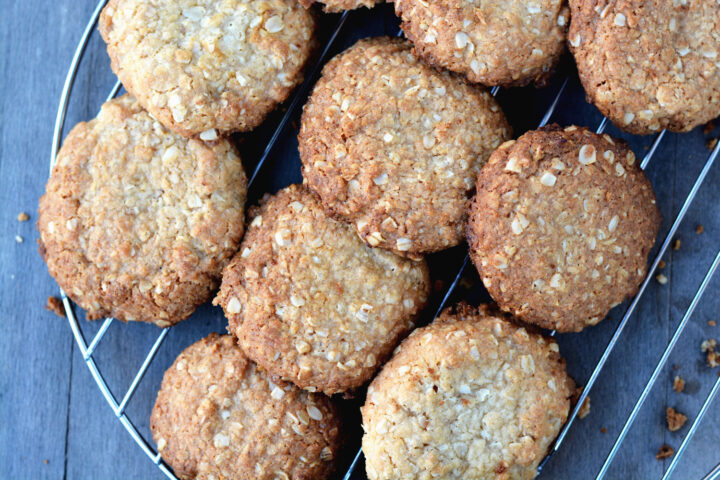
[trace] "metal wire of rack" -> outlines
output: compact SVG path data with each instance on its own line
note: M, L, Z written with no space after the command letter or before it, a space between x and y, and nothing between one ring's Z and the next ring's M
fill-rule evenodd
M75 316L70 299L61 288L60 293L69 324L84 361L105 399L120 422L139 446L169 479L178 480L172 470L139 431L127 415L126 410L146 372L171 329L162 329L120 401L112 393L93 356L97 348L113 322L113 318L106 318L88 344ZM538 473L559 449L578 416L580 410L636 308L704 180L720 153L720 142L712 150L663 241L636 295L631 301L585 385L581 394L567 421L539 467ZM714 274L720 265L719 250L654 370L632 410L597 476L598 480L604 478L630 428L643 405ZM344 12L339 17L325 46L302 84L293 95L288 107L269 140L248 182L248 187L253 184L281 135L320 71L335 41L347 22L350 12ZM79 65L103 7L108 0L100 0L92 13L74 53L62 91L53 134L50 167L51 172L61 143L70 97ZM666 480L675 472L678 463L713 401L720 391L720 377L714 384L662 478ZM444 309L460 281L469 263L470 258L466 255L436 310L436 316ZM567 85L566 77L540 122L539 127L546 125L552 117ZM658 149L666 133L662 130L655 138L640 165L642 169L646 168ZM354 457L343 478L351 480L362 456L361 449ZM703 480L720 480L720 463L705 476ZM117 95L122 85L118 80L108 95L108 101ZM604 117L595 132L603 133L609 122ZM497 95L498 87L491 89L492 95Z

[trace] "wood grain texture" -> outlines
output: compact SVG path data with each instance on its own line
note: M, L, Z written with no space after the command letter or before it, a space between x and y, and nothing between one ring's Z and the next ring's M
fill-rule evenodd
M0 0L0 203L0 239L0 327L0 478L157 478L165 478L130 438L105 402L81 359L67 323L44 310L45 299L58 291L37 252L35 223L37 202L46 182L53 123L63 81L78 38L95 4L93 0L52 2ZM573 427L563 448L550 462L540 478L593 478L720 246L720 165L714 166L678 232L682 247L665 255L667 286L652 282L591 394L592 413ZM611 469L609 478L640 479L659 478L670 460L658 461L653 456L664 442L677 448L689 427L670 434L664 426L664 406L673 406L693 419L719 372L705 367L699 344L707 337L720 338L720 327L708 327L707 320L720 320L720 278L713 280ZM703 133L700 128L685 135L668 134L648 169L664 218L658 245L663 239L709 154ZM528 88L501 92L499 98L518 134L536 125L566 72L572 79L553 120L562 124L576 123L596 127L602 119L596 109L586 104L570 61L550 88L538 91ZM172 329L130 405L127 412L147 439L149 414L164 371L182 349L211 331L224 331L226 323L219 309L204 305L189 320ZM119 400L159 332L153 326L113 324L97 351L97 362ZM67 126L94 116L114 82L103 44L95 33L86 53L71 101ZM581 384L588 377L624 311L626 304L615 308L606 321L579 334L561 335L560 343L571 373ZM720 461L720 404L718 399L683 459L676 478L699 479ZM258 183L251 191L251 200L300 179L295 125L290 125L271 154ZM361 37L396 32L397 24L388 5L353 13L333 52L337 52ZM258 131L237 137L247 170L251 172L282 113L278 111ZM430 258L434 276L447 282L464 255L462 247ZM487 298L471 271L466 283L453 298ZM622 135L611 126L609 133L626 137L639 157L652 139ZM672 391L672 378L678 373L688 381L684 394ZM101 324L81 321L86 337L91 337ZM327 36L337 17L325 17L321 34ZM31 215L31 222L18 223L15 216L23 210ZM701 236L694 232L698 223L706 228ZM356 414L357 403L348 402L347 409ZM25 238L17 244L15 235Z

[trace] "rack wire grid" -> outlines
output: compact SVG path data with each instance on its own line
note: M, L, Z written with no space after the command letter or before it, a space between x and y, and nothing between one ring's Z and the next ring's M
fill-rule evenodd
M75 315L70 300L61 289L61 296L70 327L83 359L102 394L117 418L138 445L168 478L176 480L171 468L164 462L160 455L139 431L127 414L128 405L171 328L161 329L125 393L120 400L113 394L94 357L97 348L115 319L106 318L88 344ZM540 465L539 472L562 446L584 403L614 349L620 340L630 318L634 313L698 191L720 153L720 141L708 156L699 174L654 256L647 274L636 295L632 298L606 347L585 383L584 388L562 429ZM699 303L720 263L719 250L688 306L682 318L632 409L596 477L600 479L605 477L631 427L667 362L682 333ZM314 64L309 69L305 80L288 102L286 111L275 127L249 180L249 188L255 183L273 149L317 77L341 31L346 27L353 12L345 12L338 16L332 31ZM100 0L92 13L75 52L62 91L53 136L50 167L51 172L61 143L70 97L80 64L101 11L107 0ZM678 464L720 389L720 377L714 383L678 449L664 473L663 480L670 478L676 471ZM435 317L447 305L461 280L470 260L466 254L435 310ZM544 126L551 120L570 78L565 77L537 126ZM342 479L363 478L360 467L363 451L359 450L351 459ZM661 145L667 132L657 134L639 165L645 170ZM720 480L720 463L705 476L704 480ZM117 96L121 88L121 82L117 81L107 97L108 101ZM609 123L604 117L596 129L596 133L603 133ZM492 95L498 95L498 87L491 89ZM554 330L548 334L555 336Z

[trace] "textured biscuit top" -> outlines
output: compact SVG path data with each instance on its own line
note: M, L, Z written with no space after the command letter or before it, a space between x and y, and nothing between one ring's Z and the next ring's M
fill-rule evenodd
M136 96L142 105L166 126L183 135L188 136L204 132L211 138L217 134L210 129L222 132L247 131L260 124L267 114L283 101L301 80L304 65L315 45L314 35L315 21L312 15L293 0L211 0L200 2L193 0L111 0L102 12L99 29L107 44L113 70L129 92Z
M568 37L588 99L617 126L631 133L644 134L666 128L676 131L687 131L720 115L720 5L717 0L571 0L572 20Z
M347 10L351 10L363 7L371 8L375 5L384 1L382 0L299 0L299 3L305 7L308 8L316 1L323 4L323 11L330 13L335 12L341 12Z
M221 304L229 320L229 331L235 333L248 356L269 371L310 390L319 390L329 394L355 389L370 379L400 340L412 327L418 313L424 306L429 292L429 277L426 264L404 259L381 249L372 249L362 243L350 226L327 217L314 196L302 186L293 185L266 199L261 207L250 210L251 221L239 252L225 269L220 292L214 303Z
M574 126L563 129L555 125L526 133L515 142L508 142L495 151L478 178L477 193L471 206L468 233L471 257L488 291L501 308L528 322L559 331L578 331L603 319L611 308L636 292L647 271L647 256L655 240L661 219L650 183L635 162L635 156L624 142Z
M510 129L498 104L486 91L467 85L453 74L437 72L414 57L407 41L382 37L361 41L328 63L305 108L299 138L299 146L305 180L308 186L317 193L328 211L354 224L362 239L371 246L379 246L410 257L455 246L463 239L467 208L479 170L492 151L510 136Z
M320 480L330 477L341 442L341 423L336 407L329 398L301 390L289 383L273 380L245 357L232 336L212 334L184 350L166 372L151 417L151 430L161 456L171 466L178 477L184 480L195 479Z
M541 85L547 81L565 48L566 31L569 20L569 12L566 0L482 0L436 0L427 2L422 0L395 0L395 11L402 20L401 29L413 43L418 54L432 65L440 66L464 75L471 81L487 85L518 86L533 83Z
M455 313L448 308L429 326L414 331L401 345L369 387L365 405L361 409L365 434L362 443L369 480L411 479L423 480L438 479L489 480L532 479L548 448L567 418L574 383L567 373L554 339L530 332L483 306L476 309L461 304Z
M224 140L207 143L182 137L169 131L145 112L130 95L105 103L97 118L74 127L65 140L39 206L38 225L42 252L50 272L72 299L88 311L88 317L113 316L121 320L149 321L163 327L184 319L192 313L196 306L209 300L223 267L237 249L243 232L246 179L240 159L233 145Z

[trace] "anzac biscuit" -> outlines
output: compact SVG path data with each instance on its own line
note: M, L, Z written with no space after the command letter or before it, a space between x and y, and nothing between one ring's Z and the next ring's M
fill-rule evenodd
M501 308L525 321L560 331L578 331L603 319L611 308L634 294L647 273L647 257L656 237L661 220L652 188L626 143L606 135L597 135L584 128L572 126L563 129L555 125L526 133L516 141L508 142L494 152L478 178L477 193L471 206L468 233L471 257L488 291Z
M330 394L352 390L367 382L411 328L429 293L429 278L426 263L404 259L384 250L369 248L362 243L350 226L327 217L314 195L302 186L293 185L268 198L260 207L251 210L248 231L237 254L224 270L221 290L214 303L222 305L229 322L229 331L235 334L248 357L270 372L309 390L318 390Z
M51 274L72 299L87 311L88 318L111 316L124 321L146 321L165 327L187 318L197 306L209 300L218 283L221 271L238 247L243 232L246 179L240 159L233 145L224 139L206 143L196 139L187 139L169 131L144 111L132 96L126 95L103 105L97 119L77 124L66 138L39 206L40 249Z

